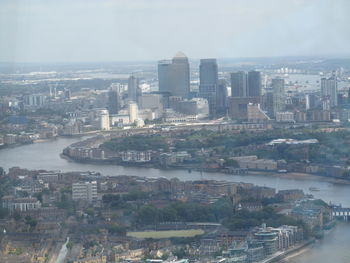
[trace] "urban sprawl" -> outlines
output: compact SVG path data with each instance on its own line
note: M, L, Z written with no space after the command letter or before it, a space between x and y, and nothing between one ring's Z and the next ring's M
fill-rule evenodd
M219 172L228 176L243 175L309 176L333 182L347 182L350 178L350 124L350 67L342 60L295 58L287 62L275 60L240 63L236 61L211 59L189 60L182 52L178 52L173 59L141 64L124 63L104 68L90 66L66 68L62 66L50 67L44 72L33 65L28 65L15 72L8 70L0 75L0 150L63 137L83 137L78 141L61 150L61 157L74 162L145 167L161 169L166 173L169 169L181 169L183 173L202 172ZM206 179L182 181L176 178L151 178L118 174L112 176L95 172L68 172L47 170L45 164L39 169L31 170L21 166L19 161L19 166L0 170L0 256L7 262L54 262L65 252L65 262L115 262L180 263L195 262L232 263L275 262L310 245L335 226L336 219L347 220L350 210L328 203L298 189L278 190L253 184ZM320 191L315 186L310 192Z

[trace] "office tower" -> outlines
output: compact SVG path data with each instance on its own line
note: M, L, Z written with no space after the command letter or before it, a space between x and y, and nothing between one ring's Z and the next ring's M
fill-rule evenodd
M267 92L263 95L264 109L267 113L270 118L272 118L274 115L274 100L273 92L269 91L270 92Z
M134 123L137 120L138 116L138 107L136 103L132 102L130 102L129 105L128 109L129 111L129 115L130 123Z
M216 114L216 108L217 100L216 95L218 83L218 67L216 61L216 59L201 59L200 62L200 79L199 92L199 96L206 99L208 102L209 108L209 112L210 116L215 116Z
M245 72L241 71L239 72L231 73L231 94L232 98L229 104L229 114L233 119L242 120L248 120L247 112L248 108L248 104L252 103L254 104L258 104L254 109L260 109L261 97L261 76L260 72L255 71ZM236 103L238 105L233 105Z
M321 94L322 100L327 100L327 98L330 102L330 106L333 107L337 106L338 105L337 90L337 80L335 76L328 78L322 78L321 81Z
M171 88L172 82L171 84L172 74L172 61L170 60L162 60L158 62L158 76L159 92L164 92L171 93Z
M227 108L227 103L228 95L226 82L224 79L220 79L217 88L217 92L216 96L217 100L216 105L216 110L217 114L222 115L226 114Z
M165 60L159 61L158 66L159 91L164 92L170 92L174 96L178 96L183 98L187 98L189 94L190 90L190 71L188 59L182 52L178 52L172 60L173 61Z
M239 72L231 73L231 96L234 97L248 97L247 84L247 75L245 72L241 71Z
M251 97L260 97L261 95L261 73L258 71L249 71L248 74L248 96Z
M182 52L178 52L172 61L172 81L173 83L171 93L175 96L180 96L184 98L187 98L190 91L190 71L188 59Z
M272 79L273 100L274 106L274 116L275 116L277 112L281 112L285 110L285 94L284 79L280 78L274 78L276 79Z
M131 101L137 102L138 100L138 98L141 92L139 86L139 79L132 75L131 75L128 80L128 100Z
M110 114L117 114L121 107L121 101L119 89L110 89L110 91L108 93L108 109Z

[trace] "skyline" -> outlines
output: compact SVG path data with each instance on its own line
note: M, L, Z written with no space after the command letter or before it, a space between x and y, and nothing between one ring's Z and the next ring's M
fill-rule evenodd
M350 2L345 0L333 1L300 0L285 2L275 0L263 1L234 1L223 0L213 3L207 0L201 1L190 1L180 0L175 2L135 0L131 3L125 0L108 1L78 0L73 2L65 0L61 1L51 1L35 0L30 2L21 0L15 1L5 0L0 3L0 62L35 62L44 63L61 62L136 61L158 60L172 57L179 49L192 58L214 57L219 58L241 58L299 56L330 56L349 55L350 36L347 32L347 26L350 22L347 12L350 8Z

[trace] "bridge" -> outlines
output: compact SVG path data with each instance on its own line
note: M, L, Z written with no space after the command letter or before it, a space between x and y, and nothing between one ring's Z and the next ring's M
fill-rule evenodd
M339 219L343 219L345 221L350 221L350 208L344 208L341 206L334 206L333 209L332 213L333 217Z

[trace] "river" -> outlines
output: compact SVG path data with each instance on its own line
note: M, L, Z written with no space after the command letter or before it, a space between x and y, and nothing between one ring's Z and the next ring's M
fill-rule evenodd
M16 166L31 169L59 170L64 171L94 171L99 172L104 175L135 175L145 177L162 177L171 178L176 177L182 180L210 179L251 183L262 186L267 186L275 188L278 190L295 188L302 189L309 194L309 187L315 187L321 190L318 192L311 192L315 197L323 199L327 202L340 203L346 207L350 207L350 185L344 184L336 184L318 180L318 178L308 179L293 179L262 175L230 175L218 173L201 173L194 171L192 173L182 170L161 170L150 168L143 168L125 167L113 165L84 164L72 162L65 159L60 158L60 154L65 147L83 138L59 138L55 140L32 144L11 148L7 148L0 150L0 166L6 169ZM293 258L290 262L297 263L311 262L326 263L331 261L337 263L350 262L349 258L344 256L344 260L335 261L329 256L335 254L334 250L338 251L337 254L344 255L350 255L348 248L348 244L350 244L350 225L342 225L329 235L325 241L317 244L314 249L298 257ZM346 244L345 247L340 245L336 244ZM331 253L326 253L329 249Z

